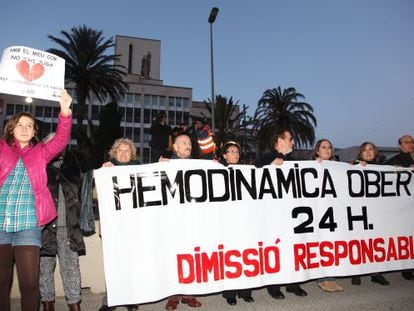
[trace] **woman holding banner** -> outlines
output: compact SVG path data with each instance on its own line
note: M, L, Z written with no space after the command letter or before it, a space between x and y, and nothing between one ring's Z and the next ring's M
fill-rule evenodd
M334 161L335 159L334 155L334 151L332 143L327 139L320 139L316 144L313 151L312 157L311 159L319 162L326 161ZM325 278L319 279L317 281L318 286L323 290L327 292L331 292L344 291L343 287L339 286L336 282L335 278L329 277Z
M110 161L103 163L102 167L109 167L123 165L137 165L141 164L137 158L137 153L136 147L133 141L127 138L119 138L113 143L109 151ZM109 307L108 305L106 292L103 298L102 305L98 311L112 311L116 310L116 306ZM133 311L138 310L139 306L135 304L125 305L128 311Z
M38 310L39 302L39 252L41 244L41 228L56 217L56 211L53 199L47 185L46 164L63 151L69 141L72 122L72 114L70 108L72 99L67 92L63 90L60 105L56 135L48 142L39 142L37 137L38 127L33 116L25 112L21 112L13 116L6 124L0 144L0 310L9 310L10 304L10 288L13 272L13 264L15 260L21 296L21 307L22 311Z
M241 147L237 142L233 141L227 141L221 149L221 153L220 162L226 166L229 165L239 164L241 151ZM232 290L224 291L222 295L226 300L229 305L237 305L236 295L240 298L249 303L254 302L252 295L252 289L243 289L241 290Z
M376 145L370 142L364 142L360 147L357 159L353 164L359 164L365 166L368 164L380 164L380 160L378 148L377 149ZM389 285L389 283L381 273L376 273L371 275L371 281L377 283L381 285ZM354 285L361 285L361 276L353 276L350 282Z

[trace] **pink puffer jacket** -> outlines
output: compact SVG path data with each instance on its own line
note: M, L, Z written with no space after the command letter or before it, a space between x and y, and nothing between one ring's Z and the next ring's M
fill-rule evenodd
M47 185L47 179L46 168L48 163L55 157L64 150L69 141L72 123L72 116L63 116L59 114L58 119L58 124L55 136L46 143L40 142L34 146L27 146L22 149L16 141L16 145L10 146L3 140L0 141L0 187L1 187L16 164L19 158L21 158L27 171L34 195L37 220L40 227L52 221L57 216L56 211L52 197Z

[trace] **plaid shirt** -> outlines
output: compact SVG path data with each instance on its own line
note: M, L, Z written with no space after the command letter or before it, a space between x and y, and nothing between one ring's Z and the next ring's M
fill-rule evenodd
M37 225L37 221L35 209L34 196L32 188L25 168L22 160L20 158L16 165L10 173L0 190L0 230L8 232L16 232L29 229L34 229Z

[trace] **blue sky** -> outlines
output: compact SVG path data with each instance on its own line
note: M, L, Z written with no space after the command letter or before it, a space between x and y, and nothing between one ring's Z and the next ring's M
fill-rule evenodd
M316 131L317 138L329 138L336 147L354 146L369 140L380 146L396 146L397 138L405 133L414 134L414 0L265 0L249 1L227 0L219 1L197 0L152 1L132 0L75 0L67 1L55 0L25 1L8 1L2 4L0 14L0 51L11 45L24 45L39 49L54 47L47 34L58 36L60 31L83 24L103 31L105 36L125 35L161 40L161 77L166 85L173 85L193 88L193 99L201 101L211 97L210 72L210 44L208 16L212 7L217 6L220 10L214 26L215 93L233 98L250 107L249 113L253 114L258 100L266 89L277 87L295 87L314 108L318 124Z

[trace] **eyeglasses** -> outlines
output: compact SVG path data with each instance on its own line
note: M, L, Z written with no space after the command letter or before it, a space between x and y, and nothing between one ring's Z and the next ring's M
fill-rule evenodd
M409 144L414 144L414 140L411 140L407 141L403 141L400 143Z

